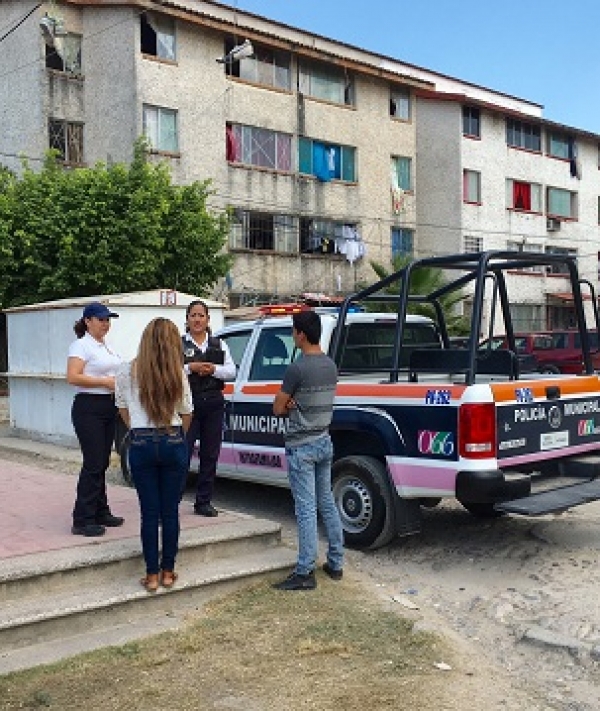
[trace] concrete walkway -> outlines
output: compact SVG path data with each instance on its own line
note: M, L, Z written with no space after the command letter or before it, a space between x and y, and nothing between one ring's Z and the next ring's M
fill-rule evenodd
M104 536L96 538L71 535L71 514L74 501L77 477L48 470L39 463L51 459L64 461L70 471L76 469L81 459L79 451L10 436L6 427L0 433L0 559L74 548L85 546L101 546L112 541L130 538L139 539L140 518L137 496L134 489L124 486L108 485L108 499L113 513L125 517L125 524L118 528L108 528ZM181 522L182 532L190 529L213 529L249 517L221 511L217 518L208 518L194 515L190 502L183 502L181 509ZM14 452L31 455L32 464L24 464L2 459L2 452Z

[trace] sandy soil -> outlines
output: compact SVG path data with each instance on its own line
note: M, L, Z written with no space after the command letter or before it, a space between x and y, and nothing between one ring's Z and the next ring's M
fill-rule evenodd
M450 636L472 678L485 686L489 709L595 711L600 707L600 575L598 564L600 541L600 502L577 508L565 514L534 519L508 517L487 522L476 519L456 505L445 505L425 513L424 530L421 536L400 540L375 553L350 552L352 565L369 579L374 590L415 619L418 626ZM478 708L471 705L456 708Z

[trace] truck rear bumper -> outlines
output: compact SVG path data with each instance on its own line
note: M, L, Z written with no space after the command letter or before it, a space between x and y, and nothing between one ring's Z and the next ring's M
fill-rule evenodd
M510 500L529 496L531 489L531 477L525 474L514 474L506 475L500 470L485 470L483 471L459 471L456 478L456 498L461 502L486 503L492 503Z

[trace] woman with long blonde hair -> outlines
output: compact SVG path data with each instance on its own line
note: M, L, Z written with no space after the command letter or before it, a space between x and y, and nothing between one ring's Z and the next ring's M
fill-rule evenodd
M142 548L146 566L146 576L140 581L148 592L155 592L160 584L169 589L176 581L175 565L179 538L179 506L180 494L188 467L187 449L185 434L191 422L192 404L190 388L184 371L180 337L175 323L165 318L156 318L147 325L142 335L137 356L133 361L120 369L117 375L115 395L120 414L130 430L129 465L140 503ZM162 526L162 551L159 553L159 522Z

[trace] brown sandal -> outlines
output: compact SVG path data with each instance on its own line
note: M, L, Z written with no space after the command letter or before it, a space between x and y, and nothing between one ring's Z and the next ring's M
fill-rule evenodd
M163 587L167 589L172 588L178 578L178 574L175 571L163 570L161 574L161 583Z
M140 584L145 588L148 593L153 593L157 592L159 585L159 574L148 574L140 580Z

